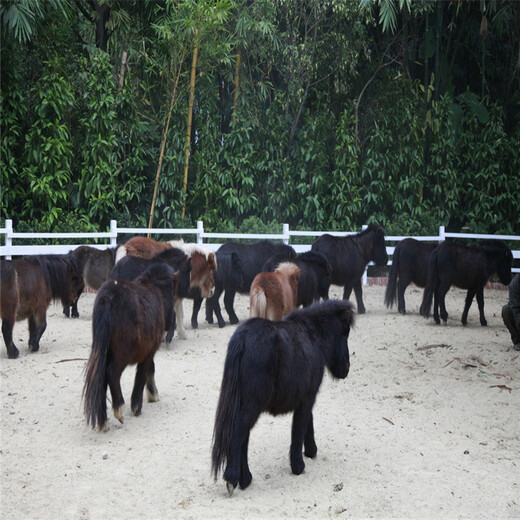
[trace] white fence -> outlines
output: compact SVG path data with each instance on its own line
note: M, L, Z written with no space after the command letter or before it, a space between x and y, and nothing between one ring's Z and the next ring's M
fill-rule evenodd
M22 255L47 254L65 254L79 245L33 245L13 244L13 241L19 241L35 239L86 239L84 244L101 249L116 246L119 235L137 235L141 234L166 235L173 235L177 238L184 235L190 235L195 238L185 241L201 244L215 252L224 241L242 239L256 240L265 239L279 240L291 245L299 253L310 250L311 245L291 244L291 237L317 237L326 233L337 236L344 236L356 234L357 232L302 231L290 230L288 223L283 225L282 234L209 233L204 231L203 222L199 221L196 228L186 229L130 228L119 228L115 220L110 221L110 232L86 233L16 233L12 226L12 220L6 220L4 228L0 228L0 234L5 234L5 245L0 246L0 255L9 259L13 256ZM439 226L439 234L432 236L414 236L415 240L441 242L448 238L461 238L478 240L487 239L497 239L507 241L520 241L520 236L508 235L494 235L446 232L444 226ZM385 236L386 242L395 243L409 236ZM520 250L513 249L513 255L516 265L520 259ZM393 255L395 245L388 245L386 249L389 256ZM93 243L95 239L103 239L105 244ZM207 239L223 241L218 243L208 243ZM520 272L520 267L513 267L513 272Z

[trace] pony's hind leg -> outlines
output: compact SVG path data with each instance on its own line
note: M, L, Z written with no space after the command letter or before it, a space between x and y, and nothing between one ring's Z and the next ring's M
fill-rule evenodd
M107 382L111 392L113 412L116 419L123 423L124 405L125 404L121 389L120 382L121 375L124 368L119 368L112 359L108 363L106 371L107 378Z
M147 357L145 360L137 364L134 386L131 398L131 409L134 415L139 416L142 410L143 395L145 384L147 385L147 394L149 391L148 384L150 380L150 372L153 384L152 394L154 390L157 395L157 390L155 386L154 377L154 365L152 369L153 357Z
M159 394L155 382L155 365L153 359L148 369L147 377L146 382L146 388L147 398L148 402L155 402L159 401Z
M404 315L406 315L406 309L404 295L406 289L410 282L406 280L399 278L398 282L397 283L398 305L398 312Z
M239 319L236 314L234 310L234 305L235 291L230 291L226 290L224 296L224 303L226 311L229 317L230 324L235 324L239 323Z
M193 301L193 308L192 312L191 323L192 329L197 329L198 327L198 315L203 299L201 298L194 298Z
M9 360L10 359L16 359L19 355L19 351L15 345L13 341L12 334L14 323L14 316L12 319L5 316L2 320L2 333L5 343Z
M251 484L252 480L252 475L249 469L248 462L248 447L250 435L250 432L248 432L243 441L241 450L240 471L239 485L240 489L244 490Z

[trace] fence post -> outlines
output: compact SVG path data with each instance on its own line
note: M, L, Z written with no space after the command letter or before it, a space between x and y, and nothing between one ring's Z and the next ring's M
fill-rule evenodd
M11 235L13 232L12 223L12 219L6 219L5 224L6 231L5 238L5 245L8 251L12 245L12 240ZM7 260L11 260L12 259L10 254L9 254L5 256Z
M197 244L203 244L203 238L204 228L203 221L197 221Z
M284 244L289 245L290 240L289 229L289 224L284 223L283 226L283 236L284 234L283 242Z
M113 246L117 246L117 221L115 220L111 220L110 223L110 232L115 234L115 236L110 237L110 245Z
M367 284L367 279L368 263L363 274L362 280L362 284L366 286ZM366 230L368 226L366 225L362 225L362 231Z
M439 242L441 242L445 240L445 226L439 226Z

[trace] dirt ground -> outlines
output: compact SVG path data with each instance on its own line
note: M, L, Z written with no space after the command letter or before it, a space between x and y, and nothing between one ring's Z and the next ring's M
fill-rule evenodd
M307 461L304 475L292 476L288 458L291 417L262 416L251 434L249 458L254 481L246 491L237 490L230 499L221 476L215 483L210 474L210 453L214 419L227 343L236 327L208 325L200 312L198 331L186 325L189 339L162 346L156 356L156 379L161 401L143 404L142 416L133 417L127 404L123 425L110 414L110 430L104 434L90 429L85 423L81 400L85 364L90 351L92 310L95 294L84 294L79 301L80 319L66 319L58 306L49 308L48 325L38 353L27 352L27 323L16 323L14 337L21 352L19 360L8 360L3 345L0 355L1 407L1 517L11 519L315 518L520 518L520 355L513 350L500 313L507 291L485 290L487 327L479 326L476 302L471 309L467 328L459 324L465 293L454 288L448 293L447 306L450 317L447 326L437 326L417 314L423 290L411 287L406 292L408 316L383 307L384 286L364 287L366 314L359 316L350 337L351 370L347 380L335 381L326 374L314 409L317 458ZM123 373L123 393L128 404L135 370L131 366ZM237 297L236 312L241 319L248 318L248 296ZM191 302L185 303L185 319L191 314ZM340 297L340 288L333 288L333 295Z

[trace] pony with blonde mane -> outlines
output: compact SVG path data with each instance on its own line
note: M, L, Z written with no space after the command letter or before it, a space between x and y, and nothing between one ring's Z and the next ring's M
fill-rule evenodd
M288 314L296 307L298 291L298 281L300 276L301 270L296 264L289 262L284 262L278 265L274 272L263 272L258 274L254 279L251 286L250 297L250 317L258 317L278 321Z

